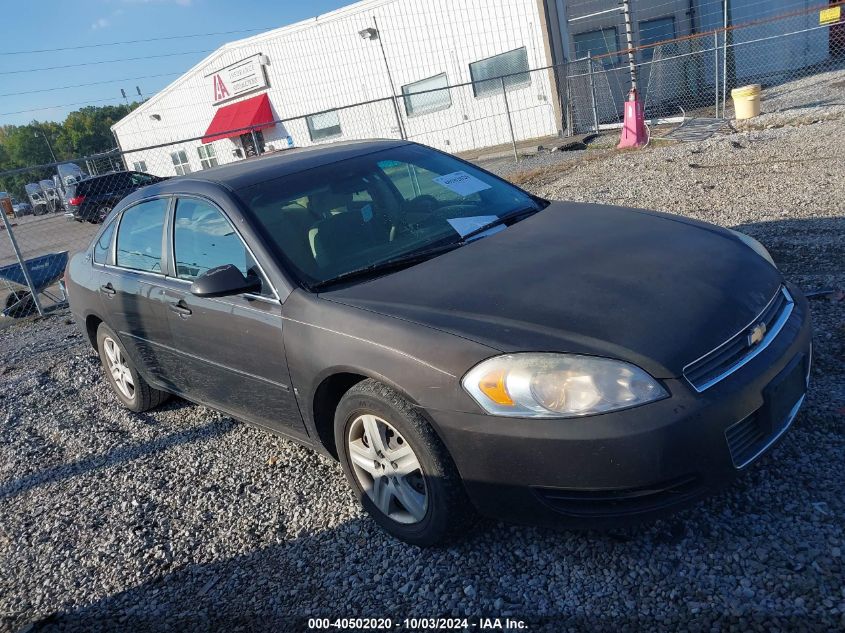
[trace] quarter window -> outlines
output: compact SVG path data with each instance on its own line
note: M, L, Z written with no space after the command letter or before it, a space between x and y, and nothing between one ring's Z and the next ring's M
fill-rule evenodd
M472 80L474 95L480 97L501 93L502 87L502 77L507 90L530 85L531 81L528 64L527 48L523 47L518 49L504 53L475 62L469 65Z
M167 199L163 198L140 203L127 209L123 214L118 228L116 258L116 265L129 269L161 273L162 240L164 221L168 203Z
M184 175L192 172L185 150L182 150L170 153L171 160L174 166L175 172L178 175Z
M94 248L93 258L95 263L106 263L111 242L116 222L112 221L103 231Z
M216 167L218 163L214 147L210 145L202 145L197 148L197 151L199 156L202 169L208 169L206 168Z
M341 135L342 131L337 111L328 112L317 114L306 117L306 121L310 137L312 141L316 141Z
M451 107L451 99L446 73L442 74L402 86L402 90L406 111L409 116L424 114L441 110Z
M191 281L212 268L228 264L236 266L245 277L258 275L257 266L238 235L228 220L218 208L204 201L190 198L178 199L174 221L174 252L177 277ZM263 288L267 289L267 283L262 283Z

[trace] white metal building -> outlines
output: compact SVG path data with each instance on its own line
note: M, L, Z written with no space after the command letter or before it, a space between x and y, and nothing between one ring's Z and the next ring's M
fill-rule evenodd
M226 44L112 127L123 151L198 137L207 138L127 155L127 167L170 176L237 159L254 151L253 134L216 134L230 129L268 123L256 140L273 149L351 138L400 137L397 108L406 137L451 151L458 151L509 142L510 138L499 80L483 82L483 78L547 67L552 63L547 41L542 0L365 0L333 12L256 36ZM526 138L557 134L559 126L551 74L547 71L512 75L505 80L516 134ZM411 93L472 82L470 86L415 95ZM378 100L368 104L338 110L338 106Z
M628 91L625 55L608 55L627 46L618 0L363 0L330 13L224 45L112 127L129 167L165 176L184 173L239 159L259 151L348 139L401 136L452 152L469 150L559 134L564 126L566 92L548 66L599 55L612 113ZM632 0L634 46L649 45L719 29L724 22L761 24L732 33L732 72L737 82L786 77L795 69L825 60L828 55L829 32L818 28L818 15L809 11L788 22L766 22L765 17L816 6L817 0ZM699 84L713 86L718 80L718 65L699 56ZM648 83L654 48L638 51L641 82ZM671 66L662 62L661 92L676 91ZM152 145L160 148L131 152Z

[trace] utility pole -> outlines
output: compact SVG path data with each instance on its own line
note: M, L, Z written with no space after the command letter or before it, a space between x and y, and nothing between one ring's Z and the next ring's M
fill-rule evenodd
M636 57L634 49L633 30L630 4L630 0L622 0L622 9L625 23L626 41L628 52L628 56L631 84L632 91L637 89L637 78Z
M44 138L54 163L58 162L46 132L40 125L36 125L35 137L39 137L39 130Z
M400 131L400 135L403 139L407 137L402 122L392 76L382 40L381 33L378 28L376 17L373 14L373 23L377 33L377 37L383 58L389 82Z
M621 0L621 7L624 16L631 87L627 100L624 105L624 115L622 135L618 148L633 147L640 147L647 144L649 138L645 122L643 102L639 98L637 86L637 72L636 57L634 46L633 31L630 0Z
M383 44L380 30L375 16L373 16L373 26L359 31L359 35L364 39L369 40L378 40L381 52L383 58L388 81L390 85L391 98L393 105L400 135L402 139L406 139L406 133L402 121L397 98L392 77L392 75Z

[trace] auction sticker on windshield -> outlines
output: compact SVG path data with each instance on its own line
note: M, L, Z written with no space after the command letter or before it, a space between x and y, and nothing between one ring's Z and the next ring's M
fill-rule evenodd
M467 196L477 192L491 188L492 187L479 179L463 171L457 171L431 179L435 182L462 196Z
M463 237L497 220L499 216L491 215L489 216L478 216L458 218L450 218L446 220L458 234ZM492 227L487 231L477 237L484 237L490 235L506 228L500 225Z

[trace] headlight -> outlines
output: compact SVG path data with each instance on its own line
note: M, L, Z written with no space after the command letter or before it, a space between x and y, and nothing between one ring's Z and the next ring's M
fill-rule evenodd
M729 229L734 235L759 255L765 259L775 267L778 268L767 249L758 241L754 238L741 232Z
M483 361L468 372L462 380L463 387L487 413L505 416L535 418L562 418L588 415L628 408L667 397L668 393L655 379L638 367L625 362L605 358L568 354L538 353L522 353L499 356Z

